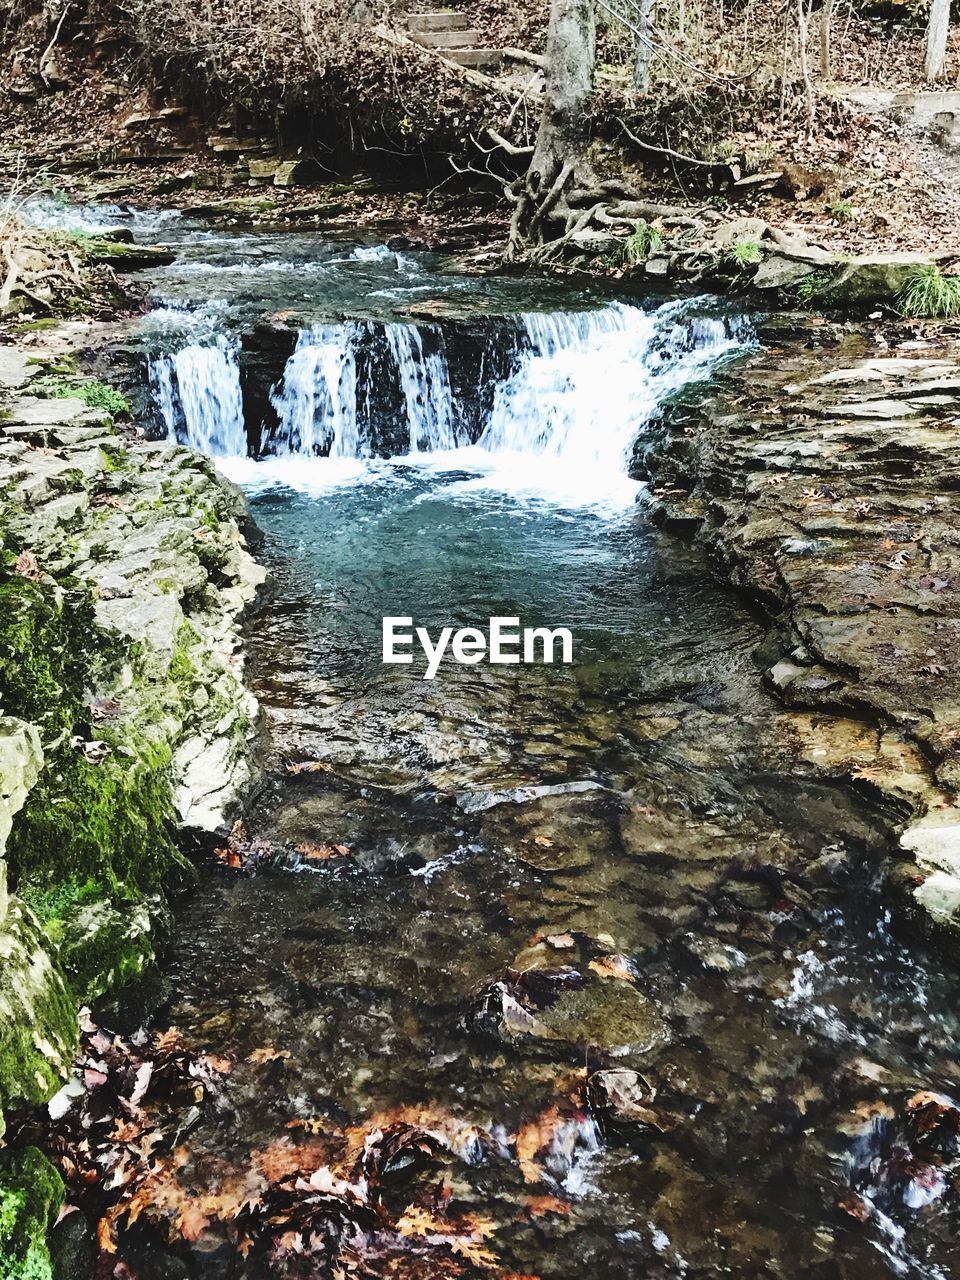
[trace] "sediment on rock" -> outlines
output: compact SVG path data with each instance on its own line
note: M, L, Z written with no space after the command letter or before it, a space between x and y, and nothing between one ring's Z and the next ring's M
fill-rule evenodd
M868 716L886 734L918 746L929 770L925 788L905 793L895 772L853 770L855 784L896 796L903 805L901 860L890 879L922 926L954 940L960 933L960 658L960 541L955 500L960 483L960 443L955 424L960 398L960 355L954 342L872 346L859 336L821 326L810 329L809 345L818 347L817 374L811 378L809 350L790 357L770 333L771 347L719 376L719 387L698 404L676 405L645 449L642 464L653 477L653 519L704 543L723 576L759 600L776 623L781 658L768 666L767 679L789 705Z
M121 437L108 411L88 408L83 398L50 398L41 367L6 349L0 360L0 1109L43 1101L55 1091L72 1058L77 1038L77 1006L140 974L150 962L166 915L165 890L193 873L174 842L178 828L209 832L223 826L251 776L250 747L257 728L258 705L244 684L239 619L264 576L244 545L242 498L203 460L185 449Z

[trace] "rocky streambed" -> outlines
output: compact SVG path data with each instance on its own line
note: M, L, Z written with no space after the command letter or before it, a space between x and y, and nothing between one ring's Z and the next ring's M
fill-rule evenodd
M662 432L644 448L658 487L652 515L656 522L702 541L722 576L758 599L774 621L777 651L765 677L786 704L868 717L877 730L878 761L855 778L858 787L883 793L909 814L893 879L914 918L952 943L960 906L960 815L954 804L960 773L960 534L957 523L960 476L960 366L954 341L902 335L900 341L812 329L797 350L786 333L730 376L719 374L717 391L693 406L674 408ZM914 744L921 757L915 770L903 771L898 744ZM892 749L895 763L882 758Z
M52 726L28 703L11 707L11 741L48 752L7 844L18 863L11 911L54 996L18 1018L44 1075L12 1097L34 1103L53 1091L73 1047L72 1003L143 969L169 916L160 885L190 887L165 932L161 980L84 1014L78 1066L48 1112L18 1111L13 1137L53 1157L78 1208L52 1232L58 1273L151 1276L498 1275L941 1277L959 1265L955 977L925 936L952 937L954 731L955 355L948 344L890 347L805 319L750 328L697 303L645 309L567 293L531 316L498 306L497 283L453 285L471 317L444 332L444 279L430 262L372 246L220 238L209 261L191 228L186 267L165 276L147 335L156 421L222 454L217 465L243 482L272 584L241 645L238 620L257 583L236 494L192 451L128 438L82 403L31 396L24 362L8 365L9 577L34 615L48 594L60 652ZM379 619L389 612L433 628L503 613L577 630L576 663L518 670L443 665L434 683L379 661ZM86 806L51 836L45 799L72 801L74 761L98 783L137 776L136 804L146 865L108 842L58 899L53 848L87 849ZM5 1185L31 1188L36 1239L59 1192L35 1154L18 1154ZM169 842L173 826L217 830L216 849L191 847L200 878ZM259 704L271 734L255 789L246 764ZM120 963L94 922L124 924ZM246 800L240 826L224 820L234 799ZM23 644L2 674L26 671Z

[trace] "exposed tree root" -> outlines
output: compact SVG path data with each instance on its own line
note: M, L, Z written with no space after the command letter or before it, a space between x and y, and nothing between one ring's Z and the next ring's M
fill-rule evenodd
M33 230L10 213L0 218L0 320L27 311L44 315L58 311L63 300L91 296L92 281L83 276L79 259L62 237Z

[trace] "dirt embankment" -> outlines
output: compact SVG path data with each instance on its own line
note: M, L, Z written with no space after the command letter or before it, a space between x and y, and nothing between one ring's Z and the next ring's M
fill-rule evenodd
M495 61L470 65L471 51L422 46L444 34L408 28L413 3L353 4L348 13L324 0L250 16L225 1L206 6L138 0L121 10L101 0L86 0L63 9L10 0L0 11L0 101L6 125L0 160L11 182L23 158L74 199L198 202L248 198L284 205L337 201L329 186L369 175L430 196L417 207L426 219L448 216L451 196L507 214L502 188L526 165L539 120L546 14L510 0L464 0L449 12L465 29L448 37L475 40ZM600 176L622 178L648 203L711 209L724 218L758 216L792 236L801 234L835 254L906 250L925 253L960 247L959 168L952 149L959 107L946 92L937 110L914 112L909 97L922 87L922 24L881 4L830 28L829 75L823 75L820 25L808 29L801 59L798 33L783 31L782 15L758 0L736 5L706 4L680 26L658 26L648 94L633 87L634 37L601 9L592 159ZM629 228L621 228L619 263L606 252L592 254L593 270L621 270ZM669 242L677 221L652 215L652 230ZM516 150L507 152L486 132L491 125Z

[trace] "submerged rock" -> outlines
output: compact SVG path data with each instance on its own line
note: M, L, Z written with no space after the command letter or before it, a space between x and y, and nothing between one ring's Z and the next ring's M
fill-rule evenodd
M553 1036L572 1043L606 1050L616 1056L646 1053L669 1038L667 1025L654 1004L629 982L616 980L597 980L580 989L564 992L550 1008L539 1013L539 1020Z

